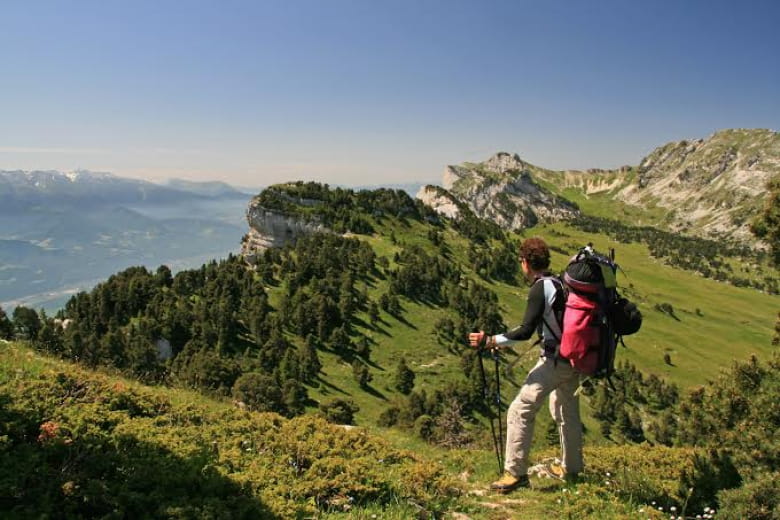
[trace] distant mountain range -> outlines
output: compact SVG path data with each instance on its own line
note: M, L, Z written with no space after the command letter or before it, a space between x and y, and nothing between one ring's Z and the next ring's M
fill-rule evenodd
M81 170L65 173L54 171L0 171L0 212L8 212L27 209L34 205L43 204L90 206L125 204L162 204L177 203L185 200L223 198L246 198L247 194L233 188L225 183L215 182L200 183L182 180L171 180L166 186L145 181L125 178L106 173Z
M246 226L244 211L252 193L234 188L225 183L173 180L164 185L102 173L81 170L65 173L54 171L0 171L0 305L7 307L22 303L34 307L56 308L73 292L88 288L117 271L133 265L145 265L152 268L164 263L176 269L198 266L211 259L221 257L238 250Z

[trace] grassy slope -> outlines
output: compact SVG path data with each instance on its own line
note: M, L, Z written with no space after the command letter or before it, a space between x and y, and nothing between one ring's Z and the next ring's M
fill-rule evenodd
M288 420L273 414L247 412L187 390L145 386L103 371L91 371L74 364L40 355L24 345L0 340L0 460L15 467L16 474L4 473L0 481L0 512L16 518L36 518L64 507L71 518L116 517L99 512L107 508L135 517L140 513L157 518L243 518L320 518L315 498L322 509L344 510L353 499L361 510L391 509L390 518L407 518L422 506L437 510L452 499L453 484L440 465L421 455L398 449L378 437L332 425L307 416ZM49 439L41 440L46 425L58 425ZM158 504L144 498L159 487Z
M533 479L533 490L520 490L507 497L485 494L484 485L495 476L492 458L484 450L445 450L416 441L397 431L381 432L383 440L304 419L286 421L276 416L238 411L231 405L186 390L144 386L109 373L88 371L80 366L43 356L24 346L0 341L0 392L12 399L3 403L11 415L41 413L28 403L14 403L14 399L28 399L29 389L35 389L44 410L52 397L61 404L34 422L55 421L63 427L61 439L53 444L29 441L26 454L49 453L54 478L70 481L53 483L40 507L57 500L78 508L77 496L93 475L86 464L95 460L90 451L101 438L99 457L118 457L125 465L152 464L150 457L165 456L158 461L160 477L180 485L204 487L209 503L177 502L176 494L164 493L162 498L173 503L157 511L161 518L179 518L182 506L194 505L189 517L218 504L230 505L229 488L268 511L268 518L309 518L406 520L410 518L433 518L430 511L421 510L421 504L437 504L439 512L458 513L475 520L571 518L666 518L649 507L650 497L667 508L684 500L676 494L681 471L692 466L691 450L641 447L585 447L589 471L584 482L572 487L556 481ZM293 457L311 457L315 460L332 460L334 473L322 479L292 476L286 463ZM392 486L395 498L384 504L370 501L350 507L345 498L373 484ZM331 494L332 510L313 514L311 502L296 502L296 497L315 489L327 490L340 487L347 495ZM123 407L106 409L106 404L118 402L165 405L152 415L128 413ZM62 396L55 391L64 374L82 383L86 393ZM120 490L116 498L121 509L128 497L122 480L106 480L100 489ZM57 477L58 452L64 449L80 454L78 460L69 459L61 477ZM460 496L446 498L441 492L459 480ZM403 445L418 454L409 458L389 445ZM387 456L401 459L385 468L376 466ZM50 493L61 486L65 496L58 499ZM219 445L221 449L206 454L202 447ZM23 515L36 515L28 502ZM539 456L554 455L553 449L546 449ZM178 466L181 477L169 473ZM17 466L17 471L26 472L30 469ZM197 470L204 464L201 478ZM243 449L248 445L259 449Z
M772 327L780 301L777 296L770 296L754 290L739 288L667 266L650 257L646 246L639 244L617 244L598 235L584 233L562 225L552 225L532 231L548 238L552 245L570 250L577 244L593 242L597 249L616 248L618 262L627 273L618 279L631 299L638 302L645 318L642 330L635 336L625 339L631 349L620 351L620 356L636 364L642 370L655 373L686 388L706 381L722 367L727 366L735 359L745 360L752 352L764 357L771 348ZM671 303L679 321L654 309L655 304ZM663 352L669 352L674 366L668 366L663 363ZM553 262L560 267L567 259L562 255L555 255ZM556 236L551 230L569 236Z
M619 262L628 275L619 277L619 282L631 298L639 303L645 319L642 331L626 340L629 349L620 349L619 358L631 361L644 371L656 374L685 388L705 382L734 359L745 359L753 352L762 357L769 352L773 324L778 304L778 298L752 290L738 288L664 265L649 256L647 248L640 244L615 244L601 236L584 233L561 224L530 229L524 234L545 236L553 246L573 253L582 244L593 242L597 248L616 247ZM438 342L433 332L434 323L447 312L439 308L402 299L405 323L382 312L380 330L363 329L375 342L371 352L372 391L361 390L353 378L350 366L327 353L323 355L325 378L331 385L312 390L312 396L317 399L339 395L351 397L362 408L357 417L361 424L373 424L388 402L400 396L391 386L397 360L403 355L417 374L416 388L436 387L443 379L460 377L459 358ZM506 324L517 324L523 315L527 288L523 285L484 282L499 295ZM399 242L427 244L424 226L414 223L408 228L394 227ZM368 238L379 255L390 257L401 248L386 240L385 235ZM451 232L444 235L456 258L466 264L465 253L468 243ZM378 280L368 291L374 299L387 289L386 280ZM679 321L653 308L662 302L671 304ZM530 352L518 364L516 375L522 379L522 370L535 360ZM554 252L553 267L557 269L564 267L567 257ZM664 353L670 353L672 366L664 364ZM527 352L527 345L514 348L519 353ZM511 384L507 384L506 397L511 397Z

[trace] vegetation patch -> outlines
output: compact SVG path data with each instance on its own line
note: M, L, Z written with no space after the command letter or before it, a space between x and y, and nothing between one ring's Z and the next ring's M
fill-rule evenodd
M167 390L146 388L68 366L53 363L36 374L16 371L15 364L2 364L0 454L3 467L16 469L2 474L0 510L16 517L68 516L77 517L111 517L119 511L125 517L186 518L295 518L371 504L412 503L422 510L438 511L458 493L440 466L409 451L399 450L360 429L350 431L311 416L288 420L276 414L253 413L234 408L191 403L184 405L172 401ZM17 347L5 345L1 357L25 360Z

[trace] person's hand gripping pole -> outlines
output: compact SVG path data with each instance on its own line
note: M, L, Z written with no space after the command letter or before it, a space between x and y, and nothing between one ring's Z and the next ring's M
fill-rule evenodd
M469 345L480 350L489 350L493 351L498 348L495 342L495 337L487 334L481 330L469 333Z

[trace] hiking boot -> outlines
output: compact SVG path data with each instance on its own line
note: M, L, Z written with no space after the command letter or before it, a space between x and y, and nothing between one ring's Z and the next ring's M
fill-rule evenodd
M490 485L490 489L501 494L508 493L516 489L530 487L530 483L527 475L516 477L507 471L506 470L501 478Z

